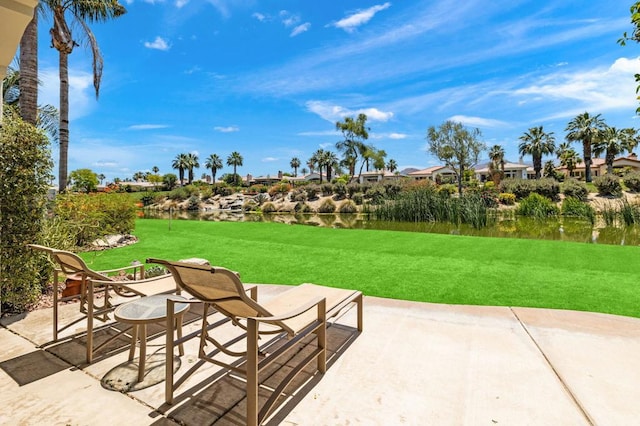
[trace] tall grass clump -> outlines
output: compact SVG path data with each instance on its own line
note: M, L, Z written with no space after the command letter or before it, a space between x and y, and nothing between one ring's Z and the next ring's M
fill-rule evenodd
M516 209L516 214L518 215L530 217L538 219L546 219L546 218L558 215L559 211L558 207L549 199L537 193L532 193L522 200Z
M636 204L629 203L627 199L623 199L620 204L619 214L621 218L625 225L629 226L635 224L640 223L640 205Z
M606 203L601 209L601 214L606 226L616 226L617 219L619 212L611 203Z
M573 197L568 197L563 200L561 210L562 216L567 216L588 219L593 225L595 222L596 214L595 210L591 205Z
M448 222L456 224L466 223L476 228L481 228L487 225L491 219L490 210L479 194L465 194L461 197L450 197L447 193L437 192L430 187L400 193L395 199L375 208L371 212L377 220L413 222Z

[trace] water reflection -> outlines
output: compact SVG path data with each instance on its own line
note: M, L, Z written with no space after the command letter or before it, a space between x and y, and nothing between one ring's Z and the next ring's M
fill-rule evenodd
M598 223L594 226L589 221L569 218L550 219L543 221L522 217L512 216L498 219L495 224L479 229L464 224L458 225L436 222L421 222L415 223L376 221L362 214L259 214L228 211L198 212L179 211L171 214L167 212L145 211L143 217L178 220L225 221L270 222L340 228L361 229L388 230L491 237L560 240L578 242L623 245L640 245L640 227L613 227Z

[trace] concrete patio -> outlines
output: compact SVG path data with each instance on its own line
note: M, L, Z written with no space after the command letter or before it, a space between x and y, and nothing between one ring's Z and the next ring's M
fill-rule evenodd
M311 369L291 389L267 424L302 425L384 425L407 424L519 425L523 424L620 425L638 424L640 415L640 319L590 313L541 309L441 305L365 297L364 332L356 332L354 309L328 329L329 367L325 375L314 375ZM108 356L98 356L93 364L85 365L82 336L51 344L51 309L1 319L0 337L0 424L31 425L41 424L86 425L244 424L243 382L211 365L202 365L177 391L175 405L164 405L164 358L163 335L149 341L148 380L121 393L107 389L114 376L126 379L137 374L137 361L128 362L129 339L124 335L108 347ZM176 378L197 365L196 341L187 343ZM260 286L261 299L270 297L286 289L281 286ZM69 318L77 313L77 304L61 306L62 315ZM197 329L196 323L185 325L185 333ZM267 381L278 381L279 371L274 371Z

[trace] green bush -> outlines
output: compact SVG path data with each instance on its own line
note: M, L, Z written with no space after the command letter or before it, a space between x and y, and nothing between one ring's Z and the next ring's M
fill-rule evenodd
M330 198L324 200L318 208L318 212L321 213L334 213L336 210L336 205Z
M527 197L532 193L536 193L544 196L551 200L556 201L559 199L560 187L558 182L550 178L544 178L539 180L527 179L504 179L500 184L500 192L505 193L511 193L515 195L517 200L521 200Z
M188 198L186 209L189 210L199 210L200 204L200 200L198 196L194 195L193 195Z
M640 192L640 172L632 172L628 174L623 178L623 181L626 187L631 191L636 192Z
M294 210L295 212L302 213L307 213L312 211L311 207L309 205L304 202L299 202L295 205Z
M349 198L352 198L354 194L359 193L364 193L364 190L360 184L356 182L352 182L352 183L347 184L347 190Z
M352 200L345 200L345 201L341 203L339 209L339 213L346 214L347 214L357 213L357 208L356 203Z
M385 190L386 195L391 198L397 196L402 190L402 184L398 181L388 181L383 183Z
M309 200L313 200L317 198L320 191L318 185L312 184L308 185L304 188L307 194L307 197Z
M591 205L573 197L566 197L562 203L561 212L563 216L567 216L583 218L589 219L593 224L595 221L595 215L596 217L595 209Z
M333 195L333 184L329 182L326 182L321 185L321 191L324 197L325 196L329 196Z
M609 174L605 174L605 175L597 177L593 180L593 184L595 185L597 189L599 194L605 196L620 196L622 193L622 188L619 177Z
M540 194L553 201L559 201L560 187L559 183L555 180L551 178L545 178L537 180L533 180L533 192Z
M516 200L516 198L515 194L509 193L500 193L498 196L499 202L504 205L514 205Z
M156 199L156 197L153 193L149 192L146 192L140 199L141 203L142 201L143 206L148 206L154 203Z
M333 189L335 194L338 199L344 199L347 195L348 191L347 186L343 181L339 180L334 184L334 185Z
M25 244L34 243L42 243L42 235L44 212L52 165L48 149L49 143L45 134L6 111L0 133L0 275L1 302L7 309L21 311L36 302L46 284L50 269L45 257L35 253Z
M170 200L174 201L178 201L178 202L186 200L190 195L189 194L185 187L178 187L169 192L167 196Z
M293 190L290 197L291 197L292 201L299 202L303 202L303 203L307 201L307 192L303 189L298 188Z
M550 200L545 196L535 193L531 193L529 196L522 200L516 209L516 214L540 219L558 215L559 211L558 207Z
M458 187L454 184L442 184L437 187L437 192L445 194L447 194L450 196L458 192Z
M381 204L386 196L386 191L383 185L377 184L367 188L365 196L370 199L371 204Z
M350 196L350 199L354 201L356 204L357 205L362 205L364 200L364 194L361 192L357 192Z
M563 192L565 196L577 199L581 201L586 201L588 198L589 190L585 184L574 179L572 179L565 182L563 186L564 187Z
M277 210L276 206L272 203L271 202L267 202L262 205L261 210L264 213L273 213L277 211Z

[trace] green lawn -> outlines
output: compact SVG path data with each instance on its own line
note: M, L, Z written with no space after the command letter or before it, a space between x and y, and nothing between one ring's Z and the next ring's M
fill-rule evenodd
M172 221L170 231L168 220L139 219L136 223L136 234L141 241L131 246L102 252L84 253L83 257L95 270L126 265L135 259L143 261L149 256L174 260L192 257L206 258L213 264L239 271L244 282L291 284L306 282L363 290L364 295L439 303L559 308L601 312L640 317L640 297L638 273L639 247L600 245L552 241L471 237L387 231L337 229L268 223L246 223L186 221Z

